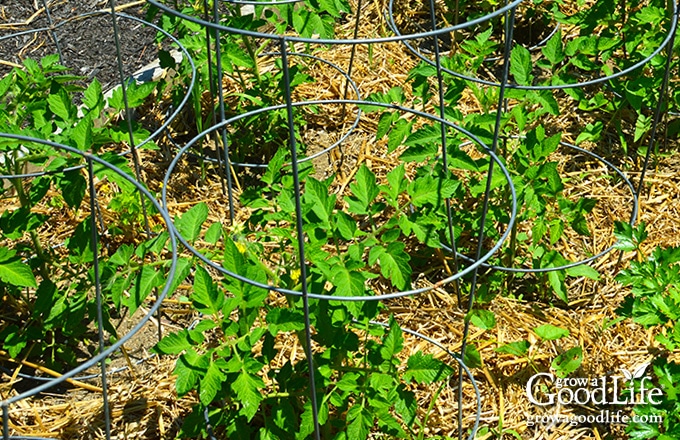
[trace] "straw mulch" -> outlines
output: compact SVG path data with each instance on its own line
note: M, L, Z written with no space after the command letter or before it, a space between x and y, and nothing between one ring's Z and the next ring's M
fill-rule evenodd
M528 401L525 389L528 378L538 371L548 371L551 360L575 344L583 347L584 359L577 376L593 378L619 373L621 366L631 369L651 359L655 347L654 334L627 320L606 326L618 316L615 311L627 292L612 279L632 256L611 253L594 264L601 274L600 280L571 279L568 292L571 303L559 306L549 298L525 299L520 288L495 297L488 307L496 317L497 325L491 331L471 328L469 340L481 353L482 367L473 371L481 396L480 426L492 430L485 438L514 438L510 430L525 439L595 439L623 437L623 426L609 425L581 426L528 426L527 420L543 413ZM175 360L152 358L130 370L110 376L108 391L111 406L112 438L174 438L183 418L196 402L195 394L177 399L172 372ZM104 437L101 394L77 383L65 391L28 400L11 409L10 426L11 434L80 439ZM584 252L596 253L613 244L613 219L627 219L630 214L630 192L623 186L612 187L598 164L588 163L586 176L569 168L570 153L561 150L555 156L563 161L563 171L570 179L566 192L570 197L586 196L598 199L598 206L588 220L594 236L588 239L568 236L556 244L556 250L571 258L581 258ZM680 245L680 163L671 157L661 157L646 177L645 195L640 201L639 218L648 224L649 237L643 248L648 253L656 246ZM389 310L404 327L433 338L454 353L461 348L464 312L458 305L451 286L441 286L424 295L389 302ZM376 119L364 115L358 129L343 146L314 162L319 178L335 172L334 192L344 193L360 165L365 164L379 176L384 176L396 162L396 156L387 155L385 143L374 139ZM402 85L416 61L400 44L390 43L371 46L358 46L353 77L363 96ZM196 171L182 163L169 185L171 215L179 214L200 201L209 202L213 221L227 221L227 207L216 178L198 185ZM457 389L453 383L441 391L425 434L457 436L458 402ZM335 70L322 65L314 71L316 82L296 88L296 99L342 98L344 83ZM335 119L335 130L317 128L308 139L317 140L320 148L338 139L348 121L341 119L339 109L329 109L329 116ZM364 37L381 33L380 18L384 9L377 2L367 5L360 33ZM570 337L541 344L532 329L547 323L570 330ZM464 429L474 424L476 402L471 385L466 381L462 403ZM504 344L525 339L532 344L526 359L497 353L495 349ZM405 355L422 350L451 361L446 353L415 337L406 337ZM346 69L351 53L345 46L322 49L321 57ZM144 167L151 189L158 189L163 170L150 162ZM548 131L564 131L567 140L573 123L565 114L561 120L546 121ZM459 106L464 113L478 111L478 104L472 95L465 95ZM17 392L8 375L3 375L2 399ZM284 354L289 358L302 355L292 337ZM587 413L592 408L560 408L560 414ZM142 352L156 341L149 337L137 343ZM351 35L352 17L339 32L342 36ZM422 390L420 398L425 406L433 390ZM631 170L627 174L635 183L639 174ZM248 213L239 210L237 220L244 220ZM170 321L162 323L167 331L174 325ZM634 165L623 163L627 169L636 170Z

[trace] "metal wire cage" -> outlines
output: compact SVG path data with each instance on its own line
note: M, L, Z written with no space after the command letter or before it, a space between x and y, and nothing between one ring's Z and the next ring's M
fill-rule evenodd
M662 24L667 31L652 50L630 56L608 72L596 69L554 81L551 75L571 62L567 54L545 78L518 70L516 58L546 55L546 46L571 37L549 16L556 10L546 10L545 29L531 43L517 41L526 21L516 20L534 14L533 6L517 0L481 11L457 1L455 14L446 6L432 0L418 4L390 1L382 12L390 35L360 33L372 5L357 2L353 31L345 38L313 34L302 25L281 29L272 24L282 13L301 14L308 6L301 1L265 2L251 1L203 2L202 13L188 11L181 2L147 1L163 17L191 24L204 39L194 50L205 55L202 99L210 103L208 116L195 109L193 116L205 123L190 136L177 136L166 129L185 106L198 75L195 67L184 101L168 111L168 119L148 139L164 134L176 149L165 173L158 203L139 181L100 158L65 145L8 133L0 137L30 144L47 145L63 153L84 158L92 213L98 204L94 168L100 165L127 180L162 218L170 243L163 251L169 261L162 293L135 327L107 349L103 339L102 316L98 317L99 353L58 379L2 401L5 439L12 438L8 426L14 404L102 363L99 379L105 392L107 371L103 362L148 321L172 289L177 257L176 240L195 257L195 265L208 268L210 273L269 292L288 304L299 304L304 325L295 336L304 348L307 379L305 398L311 409L314 438L321 439L318 362L322 352L316 338L322 330L313 325L317 304L342 304L351 311L437 290L455 297L464 317L472 309L484 275L491 271L537 274L568 269L596 261L614 248L604 244L589 255L545 268L502 258L515 238L522 201L515 186L517 176L509 166L509 143L525 144L526 132L503 128L519 93L548 92L603 86L615 89L615 81L645 69L664 70L639 181L634 185L607 155L561 140L559 148L571 154L577 167L584 163L616 181L627 190L623 220L635 224L645 174L664 113L677 20L677 3L669 2ZM441 184L422 202L396 203L405 218L437 217L436 230L401 233L418 253L400 267L408 276L397 279L379 256L370 257L371 249L361 249L358 257L375 276L358 280L363 294L355 294L318 256L323 245L317 242L315 220L327 226L341 216L352 231L334 243L336 250L323 255L328 261L356 243L363 234L374 233L390 222L369 209L390 210L375 195L360 209L342 192L379 177L367 166L361 167L355 156L355 170L330 191L334 178L320 171L318 161L328 164L350 160L348 144L388 131L366 115L371 112L390 113L391 127L399 121L413 121L417 130L426 127L435 148L421 152L421 139L402 137L392 151L401 147L402 156L390 156L388 169L428 170ZM429 69L432 95L421 109L364 92L355 72L372 68L357 53L372 53L374 45L401 44ZM226 259L224 249L197 245L196 238L206 233L207 223L201 231L187 229L171 218L169 193L185 183L177 177L187 169L201 171L194 185L217 201L205 216L214 218L239 249L252 249L267 275L245 272ZM475 373L465 362L470 321L465 319L458 351L401 323L401 330L442 350L455 373L447 381L456 391L457 438L474 438L480 423L482 403ZM273 95L264 90L247 106L234 103L243 90L227 90L227 82L241 77L233 48L247 39L262 49L251 53L255 63L264 59ZM495 91L485 127L472 126L454 118L446 95L453 80ZM454 57L464 41L494 36L495 48L479 58L474 70ZM250 212L272 205L289 216L257 224L257 231L242 232ZM301 74L328 90L323 97L306 95L298 86ZM427 271L428 263L416 265L416 257L429 262L437 252L448 266L433 275ZM330 47L348 53L346 67L325 58ZM447 181L475 182L476 191L448 191ZM476 169L460 167L459 151L476 155ZM239 16L267 17L257 26L239 26ZM92 242L96 250L102 226L91 216ZM217 437L207 408L204 427L210 437ZM190 191L179 192L190 205L200 202ZM93 266L98 299L100 287L95 250ZM46 172L42 171L2 179L37 178ZM156 27L179 46L188 61L192 55L166 32ZM285 240L275 241L284 223L289 231ZM365 327L390 328L385 322L370 321ZM248 184L259 190L249 198ZM351 284L356 269L346 270ZM55 32L55 25L38 31ZM329 139L316 143L321 133ZM108 420L106 438L112 438ZM571 57L585 63L576 52Z

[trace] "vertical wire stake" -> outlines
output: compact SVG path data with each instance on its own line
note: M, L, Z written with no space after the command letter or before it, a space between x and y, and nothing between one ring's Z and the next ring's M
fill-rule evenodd
M97 223L95 218L96 202L96 193L94 179L93 160L87 156L88 170L88 175L90 191L90 207L91 211L90 218L90 224L92 231L91 244L93 256L93 265L95 289L97 309L97 315L99 346L100 353L105 350L103 319L103 305L101 291L101 284L99 268L98 245L98 234ZM101 360L101 370L103 409L105 421L105 431L107 439L111 438L111 430L110 411L107 388L106 367L106 358Z
M318 408L315 381L315 373L312 349L311 324L310 317L305 251L300 186L296 146L291 87L287 53L287 41L285 37L280 39L284 87L289 133L289 140L291 152L291 166L293 175L296 207L296 226L299 252L301 288L305 323L305 350L308 362L310 389L310 393L315 439L320 440L320 433L318 415Z
M446 119L445 114L444 87L440 53L439 39L438 35L434 35L434 48L438 87L439 111L442 121ZM459 264L452 217L452 209L450 199L446 198L445 202L448 232L453 256L454 269L454 273L458 273L459 269ZM451 176L448 164L447 131L445 124L440 122L442 149L442 164L444 168L444 177L447 179ZM435 9L436 7L434 0L430 0L430 15L433 32L437 29ZM459 280L455 279L453 284L459 307L462 307L462 301Z
M224 152L224 170L227 180L227 193L229 201L229 206L230 224L233 225L234 221L234 201L231 165L228 140L226 134L226 130L223 126L220 130ZM221 50L220 31L216 29L215 40L215 55L217 75L217 89L220 117L220 122L226 121L224 95L222 80L223 80L223 72L221 62ZM219 15L218 6L220 2L214 1L214 5L213 12L215 23L219 25ZM217 150L219 156L219 146L215 145Z
M7 440L10 438L9 435L9 427L8 429L9 421L9 417L8 412L9 410L7 404L3 402L2 409L3 429L2 427L3 433L3 440Z
M503 68L497 107L496 117L493 140L491 149L494 154L498 147L503 109L503 105L505 98L505 90L508 82L510 58L511 53L516 7L505 13L506 22L505 33L505 43L503 59ZM481 258L483 247L485 223L488 212L491 187L495 161L491 160L489 164L486 186L485 190L482 214L480 219L479 232L475 262ZM458 400L458 407L459 439L462 439L462 402L463 394L462 385L463 375L462 368L459 367ZM466 314L471 310L474 302L477 284L478 272L478 267L473 271ZM464 320L464 326L461 345L460 356L463 361L467 343L467 339L469 331L469 320Z
M352 46L347 73L343 95L343 101L347 99L349 88L351 82L351 78L353 67L354 60L356 53L357 44L352 44ZM356 17L354 29L353 38L355 41L358 37L358 33L359 29L361 12L362 6L362 0L358 0L356 11ZM344 101L342 104L341 117L341 121L344 121L346 114L346 104Z
M63 65L65 64L65 61L59 40L56 33L54 29L54 23L46 0L42 0L42 2L46 15L50 29L50 33L54 43L56 47L59 58L59 63Z
M673 27L671 30L671 36L667 46L667 57L664 76L657 106L655 112L650 139L643 166L641 172L636 193L638 199L641 195L644 188L644 180L649 164L651 153L656 140L656 134L661 117L662 109L666 101L667 97L669 81L671 63L673 56L674 43L677 31L677 27Z
M132 112L129 106L129 102L127 94L127 86L122 63L122 53L119 35L119 28L117 22L117 14L115 8L115 0L110 0L111 15L114 33L114 38L116 50L117 65L121 82L121 88L122 92L126 118L130 148L134 166L136 179L141 183L143 180L141 176L141 170L134 137L132 123ZM142 192L138 191L142 208L146 235L150 238L151 234L145 198Z
M217 120L216 111L214 103L217 94L215 80L215 74L213 70L213 64L211 49L211 30L207 25L205 30L206 36L206 48L210 102L210 111L213 126L217 124ZM227 194L227 187L225 174L223 166L223 159L221 150L219 147L219 138L217 133L213 131L211 136L215 145L218 168L218 173L220 180L221 189L223 194ZM204 18L207 22L211 20L208 0L204 0ZM204 156L204 149L201 142L200 155ZM218 18L220 17L214 16L215 24L219 23ZM219 39L219 33L215 30L216 40ZM200 130L204 129L203 125L201 120ZM202 167L204 167L204 161L201 161ZM202 117L200 114L198 117ZM200 94L199 99L200 102Z

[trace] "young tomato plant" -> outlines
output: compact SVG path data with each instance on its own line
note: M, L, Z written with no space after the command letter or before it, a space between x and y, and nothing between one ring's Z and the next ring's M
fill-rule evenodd
M215 33L207 32L200 26L169 14L161 14L159 20L162 28L177 35L180 42L189 50L197 65L198 85L192 95L192 109L197 132L201 132L220 118L217 95L222 90L225 107L225 118L231 118L265 107L285 104L283 73L280 58L270 63L270 55L278 55L280 47L273 47L270 40L262 41L250 36L221 33L220 40L223 80L217 78L217 65L212 46L215 41ZM247 12L239 4L219 3L218 14L221 25L258 33L266 26L274 26L279 33L294 31L307 38L318 35L322 38L333 38L334 22L349 10L349 5L343 0L319 1L305 1L305 7L295 11L292 4L257 6ZM226 130L234 135L228 138L231 162L266 163L282 145L286 145L289 134L285 109L278 109L236 120ZM188 15L213 20L214 16L213 2L174 2L173 7ZM291 56L292 63L289 68L291 90L302 84L313 82L313 78L307 73L310 69L296 57ZM294 114L296 131L306 124L304 112L296 107ZM185 60L180 70L186 71L189 63ZM222 141L214 137L214 142L219 146ZM151 9L150 16L159 12Z
M97 315L94 294L92 222L88 198L88 183L83 169L83 156L65 153L56 147L37 142L21 142L3 137L0 141L0 173L8 177L0 191L6 203L0 217L0 235L6 244L1 247L0 286L5 294L6 304L17 313L6 320L0 328L3 349L13 358L25 356L43 360L47 365L60 370L63 365L74 365L83 355L74 342L89 339L84 336L94 328L91 324ZM30 136L39 139L49 139L86 152L101 152L100 156L131 174L125 159L111 152L102 152L104 146L115 145L120 137L120 127L109 120L104 97L99 83L95 79L87 88L78 85L82 78L68 74L66 68L58 64L58 56L44 57L39 63L30 59L25 60L23 67L14 69L0 81L0 132ZM136 194L136 188L118 174L96 163L93 168L97 178L120 192ZM147 87L130 86L130 100L135 105L140 105L151 90ZM52 241L53 232L44 232L61 224L67 225L62 242ZM116 332L109 320L109 310L105 309L104 327L115 337ZM35 171L45 171L40 176L29 178L10 177ZM149 136L147 131L138 126L134 134L137 138ZM109 103L116 109L119 92L115 92ZM144 257L128 259L140 265ZM107 271L107 263L100 264Z
M630 262L630 266L619 273L615 279L623 285L630 288L630 293L616 312L623 318L629 318L646 328L654 330L656 340L670 353L680 348L680 248L655 248L646 259L642 254L641 243L646 239L647 233L643 222L636 229L627 224L618 223L617 228L617 247L623 251L633 251L637 253L637 258ZM641 417L629 423L626 429L632 439L652 438L657 439L669 439L678 435L680 429L677 382L680 377L680 365L669 359L665 352L657 355L653 362L653 383L664 390L659 402L646 402L635 405L634 413Z
M417 416L415 395L410 385L442 387L453 369L432 357L418 352L402 362L403 335L394 317L386 328L369 323L382 308L377 301L334 301L332 297L364 297L376 294L370 284L379 278L393 289L408 290L411 285L411 261L405 241L440 247L433 225L440 222L441 201L459 186L455 181L439 177L435 165L426 163L413 181L407 182L403 164L386 175L386 184L380 185L370 168L362 165L342 202L329 191L332 179L320 181L308 176L312 168L302 165L304 192L301 199L305 226L308 284L311 292L325 292L330 299L310 301L310 321L312 326L320 420L323 438L366 439L372 431L405 438L422 438L426 421ZM247 432L249 436L263 435L269 438L307 438L313 431L305 356L281 355L293 345L305 346L302 298L289 295L285 301L277 294L230 277L217 278L198 266L193 274L192 302L203 317L196 327L168 335L156 346L159 353L179 355L176 366L178 394L196 390L201 402L184 424L182 436L205 435L205 410L213 427L220 427L228 435ZM284 152L277 152L262 178L263 186L253 187L242 196L242 204L251 210L250 220L231 235L217 225L203 225L208 217L208 206L200 203L177 220L178 228L190 242L207 244L200 250L231 272L264 285L269 284L296 291L301 288L295 236L293 181ZM340 202L348 204L347 213L339 209ZM200 230L205 230L204 239L198 240Z

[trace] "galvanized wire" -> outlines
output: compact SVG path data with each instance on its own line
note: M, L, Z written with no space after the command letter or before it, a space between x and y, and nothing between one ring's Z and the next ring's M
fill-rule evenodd
M169 260L170 264L165 275L165 284L147 313L125 334L120 337L116 342L107 347L103 345L101 324L102 320L98 320L101 349L99 353L58 377L9 398L0 401L0 407L3 413L3 440L17 438L9 434L9 414L11 406L22 400L32 397L68 380L89 369L103 363L109 357L116 352L138 332L158 310L168 294L174 278L177 265L177 240L173 234L169 234ZM168 231L172 222L171 218L146 188L135 179L115 166L96 156L69 146L56 143L51 141L10 133L0 133L0 139L9 139L21 142L26 145L39 144L48 146L75 156L83 157L88 165L88 171L89 185L93 185L92 164L97 164L117 174L123 179L135 187L159 213ZM96 195L95 187L89 187L90 206L93 206ZM101 289L101 283L98 279L95 283L95 289ZM106 378L105 369L102 369L101 378L105 382ZM95 264L98 259L98 252L93 252ZM104 406L108 405L108 399L104 394ZM97 233L96 225L93 225L93 233Z
M307 38L241 29L222 25L217 0L212 11L208 11L208 0L204 1L206 12L204 17L191 16L156 0L148 0L149 4L168 14L205 27L211 97L217 101L219 118L216 114L212 125L179 147L165 174L159 204L141 183L131 122L132 115L127 103L116 21L116 16L148 24L137 18L114 12L114 0L109 0L118 50L117 57L127 116L131 150L135 161L136 179L94 155L52 142L8 133L0 133L0 137L28 143L40 143L84 158L89 180L93 247L97 256L98 226L95 222L97 196L94 184L93 164L97 163L119 174L137 188L143 204L151 203L160 214L170 235L171 264L164 288L149 311L136 326L114 344L106 348L103 337L101 291L97 257L94 262L95 288L97 294L100 353L55 380L50 380L10 399L0 401L3 414L3 439L26 438L9 435L9 412L11 406L100 364L99 378L106 388L107 371L103 362L134 335L158 310L172 283L177 263L177 241L206 265L227 276L263 289L303 298L305 352L309 373L309 397L312 408L316 439L320 439L312 341L309 299L355 302L382 301L425 293L452 283L461 308L467 313L473 307L480 268L521 273L541 273L565 269L592 262L613 250L612 246L593 256L558 267L536 269L507 267L489 263L502 247L516 222L519 208L517 194L503 156L496 151L502 139L501 118L506 108L505 95L506 89L555 90L601 84L628 74L644 66L664 50L668 51L661 97L655 111L651 138L637 189L618 168L602 156L565 142L560 145L591 157L603 164L619 177L631 191L631 213L628 223L632 225L637 220L638 201L666 99L673 46L678 19L678 4L673 0L669 18L671 30L660 46L650 55L621 71L605 76L577 83L551 86L528 86L509 82L510 55L513 47L514 17L521 0L510 1L480 17L452 26L437 28L435 1L429 0L431 30L401 35L394 21L394 0L389 1L387 15L391 29L397 35L374 38L358 38L362 12L361 3L357 11L354 33L351 39ZM452 200L445 200L448 243L440 243L454 260L454 273L429 286L364 297L340 296L310 291L307 280L305 221L302 212L304 185L300 178L299 165L340 147L359 125L362 105L380 107L427 120L440 127L441 154L438 158L449 176L447 133L451 130L466 138L489 158L484 195L481 199L482 213L476 230L470 232L477 237L474 258L459 252L455 238ZM217 159L203 158L210 162L216 162L221 173L224 196L228 204L230 222L234 221L236 204L233 183L232 168L264 168L267 163L249 163L232 160L227 133L230 126L244 119L285 109L291 160L286 166L290 167L294 182L295 226L301 286L299 291L259 282L229 270L197 249L178 231L168 212L168 187L179 163L207 138L212 136L218 147ZM435 67L437 87L436 115L398 105L375 102L362 98L359 87L352 77L356 49L360 46L388 42L402 42L417 57ZM264 54L281 60L283 104L267 106L227 118L222 66L221 35L235 35L272 40L276 51ZM439 39L452 32L467 29L499 17L505 17L501 78L498 82L479 79L448 70L442 66L443 53ZM444 92L445 74L499 89L492 143L487 145L469 129L447 121ZM298 108L315 105L357 106L354 122L336 142L314 155L299 157L294 111ZM324 63L340 72L345 87L343 99L294 101L290 75L292 57L304 57ZM460 353L454 353L436 340L407 328L401 330L443 349L459 367L458 412L458 437L463 438L462 381L469 380L475 392L476 408L469 438L473 439L480 423L481 395L473 373L463 360L470 322L465 320ZM487 228L487 213L490 209L492 178L496 170L503 175L508 200L503 200L508 213L508 219L493 245L484 246ZM345 70L317 55L295 52L291 48L295 43L350 46L352 53L349 67ZM145 141L137 144L137 148L163 133L188 100L196 78L196 68L188 53L176 39L155 25L151 25L178 46L192 67L190 85L182 102L159 128ZM260 6L295 3L299 0L261 1L231 0L230 4ZM413 47L415 43L429 39L434 41L434 52L426 56ZM112 438L108 408L108 396L103 394L106 439ZM54 32L63 22L45 28L18 33L13 36L29 32ZM29 178L46 174L37 172L0 178ZM463 285L469 286L468 302L464 304L461 291ZM206 428L212 438L215 434L206 417ZM349 87L357 99L347 99ZM372 324L387 327L383 322Z

